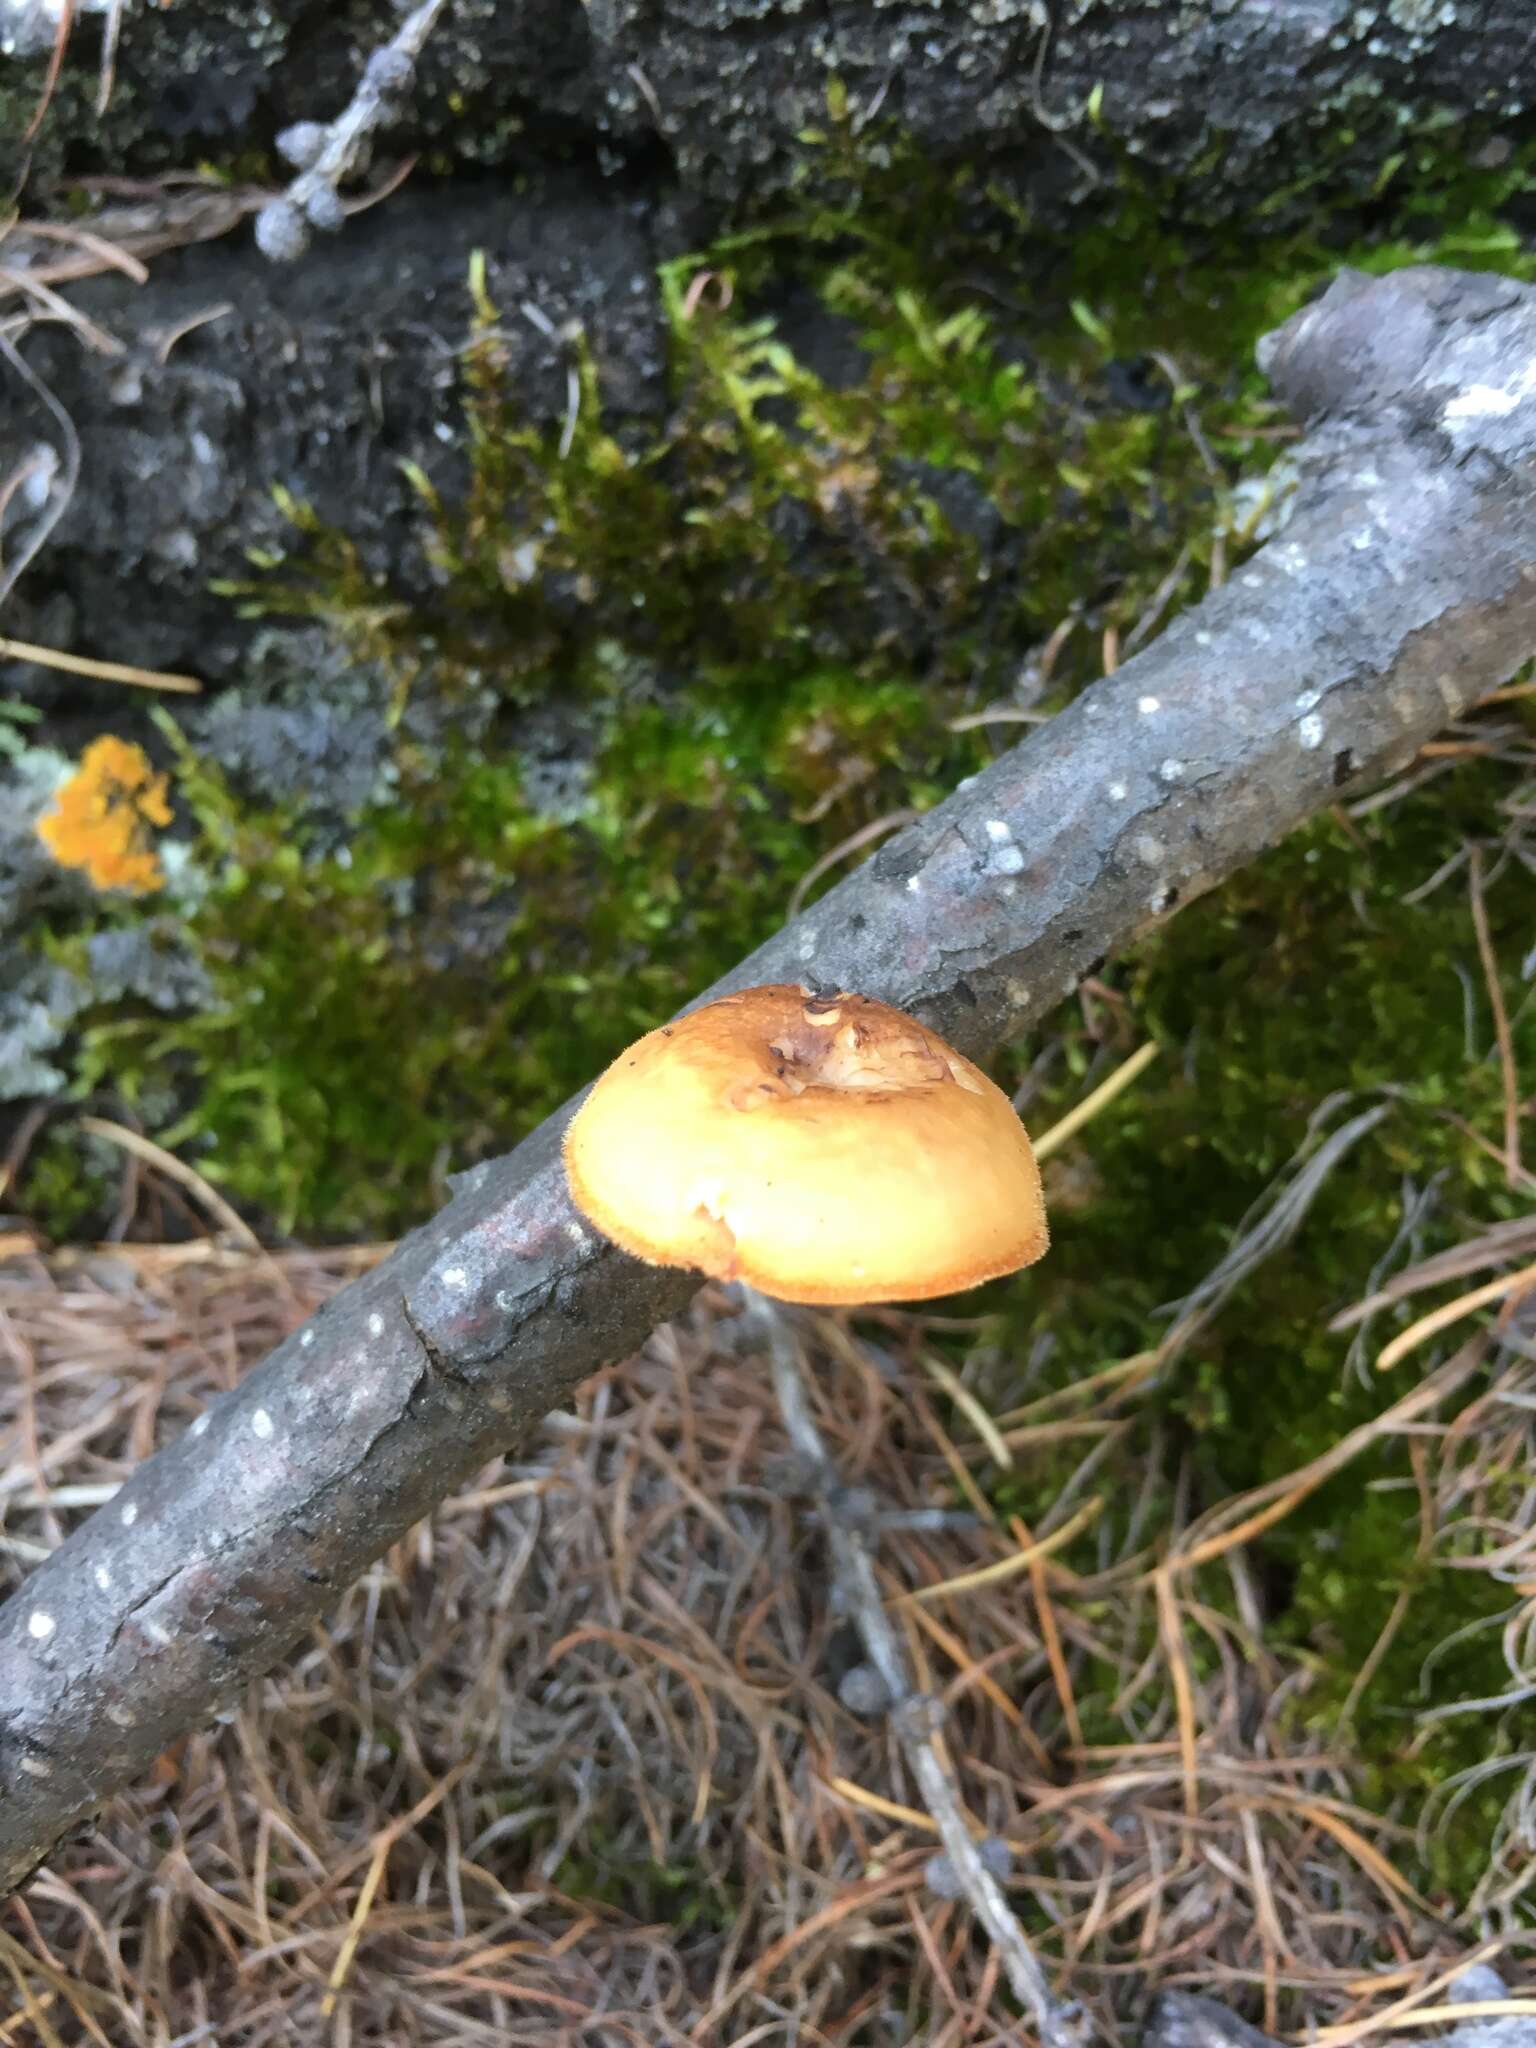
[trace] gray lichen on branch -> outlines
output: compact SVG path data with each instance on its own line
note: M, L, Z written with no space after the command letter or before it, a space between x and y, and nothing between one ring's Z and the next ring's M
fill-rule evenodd
M1347 275L1266 345L1269 374L1310 431L1296 453L1300 484L1288 524L1230 583L1172 624L1159 640L918 822L729 975L720 990L777 981L839 982L913 1011L965 1053L982 1054L1048 1011L1094 964L1335 800L1339 790L1402 766L1440 726L1525 662L1536 632L1536 291L1493 277L1417 269L1373 280ZM570 1208L558 1154L563 1111L508 1157L474 1172L444 1212L277 1351L51 1556L0 1613L0 1888L16 1886L95 1807L280 1657L344 1584L465 1478L688 1299L690 1279L633 1263L596 1239Z

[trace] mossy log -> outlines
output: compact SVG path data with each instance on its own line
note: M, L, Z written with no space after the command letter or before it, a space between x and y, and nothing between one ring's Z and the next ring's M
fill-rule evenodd
M1536 638L1536 288L1421 267L1373 281L1350 273L1269 339L1261 352L1278 391L1309 430L1298 448L1300 484L1288 524L1234 579L906 832L728 975L719 989L793 978L856 988L914 1010L969 1054L980 1055L1049 1010L1097 962L1360 783L1402 766L1438 728L1517 670ZM444 1211L268 1358L67 1540L0 1611L0 1890L16 1887L101 1802L273 1664L356 1574L489 1458L508 1449L587 1375L627 1352L690 1296L690 1277L641 1266L595 1238L569 1205L558 1151L567 1108L507 1157L474 1170Z

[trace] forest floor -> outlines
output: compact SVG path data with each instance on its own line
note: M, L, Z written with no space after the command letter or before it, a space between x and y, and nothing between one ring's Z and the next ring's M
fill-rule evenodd
M222 1726L181 1742L7 1910L0 1955L17 2001L0 2039L44 2044L790 2041L976 2043L1017 2039L1017 2019L990 1953L930 1866L934 1836L883 1716L849 1711L838 1688L861 1654L830 1593L823 1542L762 1363L734 1341L729 1301L708 1288L694 1307L396 1546ZM1224 1497L1157 1413L1197 1316L1174 1322L1161 1345L1073 1383L1009 1352L998 1315L809 1312L798 1320L820 1425L845 1480L871 1493L883 1583L922 1683L946 1704L943 1738L977 1828L1009 1845L1008 1893L1060 1983L1110 2029L1135 2023L1152 1991L1187 1986L1333 2048L1382 2035L1472 1961L1518 1957L1529 1861L1526 1758L1482 1721L1476 1765L1420 1797L1411 1764L1391 1787L1350 1738L1368 1702L1395 1718L1405 1758L1433 1745L1437 1698L1372 1699L1434 1561L1496 1578L1505 1639L1518 1665L1536 1608L1520 1559L1536 1539L1528 1483L1536 1356L1506 1309L1492 1328L1458 1320L1442 1363L1400 1367L1391 1403L1298 1468ZM378 1255L378 1248L270 1253L197 1242L14 1256L0 1268L0 1438L15 1448L0 1481L0 1577L15 1579L215 1395ZM1427 1568L1386 1602L1376 1643L1331 1711L1327 1642L1299 1640L1277 1609L1275 1540L1323 1488L1347 1548L1352 1494L1389 1499ZM1383 1292L1412 1312L1536 1251L1530 1217L1396 1275Z

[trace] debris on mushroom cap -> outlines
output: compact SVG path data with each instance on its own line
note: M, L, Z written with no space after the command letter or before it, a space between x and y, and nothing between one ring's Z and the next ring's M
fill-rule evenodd
M695 1268L790 1302L847 1303L925 1299L973 1286L1035 1262L1049 1246L1039 1173L1027 1136L1006 1095L962 1056L906 1014L866 997L771 984L722 998L638 1040L601 1076L566 1132L565 1165L571 1196L582 1213L627 1251L654 1264Z

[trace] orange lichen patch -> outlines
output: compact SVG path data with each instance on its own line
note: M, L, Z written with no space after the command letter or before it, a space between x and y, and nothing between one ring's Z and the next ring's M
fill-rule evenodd
M166 775L155 772L145 752L136 744L103 735L87 747L76 772L57 794L56 807L37 820L37 834L60 864L84 870L95 887L149 894L163 886L164 876L151 836L152 828L167 826L171 819Z

